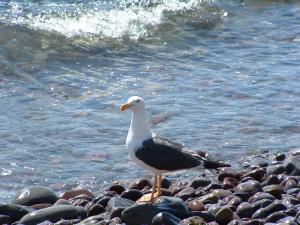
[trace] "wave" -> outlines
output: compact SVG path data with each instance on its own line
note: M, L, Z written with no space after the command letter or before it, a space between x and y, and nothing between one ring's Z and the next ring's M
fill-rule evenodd
M186 24L190 24L202 26L213 26L225 16L227 15L226 10L221 8L219 2L214 1L192 0L187 1L177 0L151 0L136 1L138 0L126 1L113 1L79 2L62 1L38 3L12 1L8 3L0 2L0 22L9 25L20 25L33 30L43 31L60 34L68 38L81 37L93 39L95 38L106 39L122 39L139 40L154 35L155 33L170 29L172 30L181 29Z

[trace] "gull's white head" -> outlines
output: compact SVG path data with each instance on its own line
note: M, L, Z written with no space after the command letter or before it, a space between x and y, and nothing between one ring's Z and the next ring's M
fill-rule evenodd
M145 107L144 101L141 97L137 96L133 96L129 98L126 103L122 104L120 107L120 111L126 111L124 110L129 109L133 111L134 112L136 112L144 109Z

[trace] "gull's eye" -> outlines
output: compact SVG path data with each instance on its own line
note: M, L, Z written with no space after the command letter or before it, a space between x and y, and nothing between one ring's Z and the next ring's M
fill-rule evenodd
M137 103L141 101L139 99L135 101L137 102Z

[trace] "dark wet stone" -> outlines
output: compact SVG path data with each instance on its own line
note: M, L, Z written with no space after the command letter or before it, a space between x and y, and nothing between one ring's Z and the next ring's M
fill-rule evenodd
M152 203L135 204L125 209L122 213L121 217L123 221L127 224L134 225L147 224L151 224L152 220L157 213L162 212L166 212L171 214L181 219L185 218L189 215L189 211L186 205L182 199L173 197L167 197L163 196L158 198Z
M247 192L236 191L233 195L239 197L244 201L247 201L249 199L250 195L248 192Z
M188 187L184 189L178 193L173 197L177 197L182 199L185 200L186 200L194 195L195 191L195 189L191 187Z
M277 153L274 157L275 160L278 161L283 161L285 159L286 155L283 153Z
M30 207L36 210L45 208L53 206L51 205L53 204L45 203L41 203L39 204L31 205Z
M252 193L256 193L262 190L261 184L257 181L253 180L250 180L243 183L240 183L237 187L237 191Z
M242 176L243 177L251 177L256 180L259 181L264 177L265 173L265 169L261 168L257 168L257 169L252 170L254 171L249 172Z
M185 188L185 186L177 186L173 188L172 192L172 196L174 196Z
M218 196L215 195L210 193L211 194L207 194L201 197L197 198L199 200L204 204L211 203L213 204L218 202L219 198L218 200Z
M205 211L193 211L189 214L192 216L198 216L204 219L205 222L208 223L214 221L215 221L215 215L212 214L212 213Z
M265 157L265 156L260 155L256 155L250 162L250 165L253 167L266 167L270 164L269 163Z
M251 218L253 213L254 212L252 207L251 204L247 203L248 202L244 202L242 203L238 206L237 211L236 210L238 216L241 218Z
M281 186L276 184L272 185L270 185L263 187L263 191L266 193L268 193L274 196L275 198L280 199L281 199L281 196L284 191L283 190Z
M193 216L188 218L187 218L179 222L179 225L190 225L194 224L195 225L199 225L204 224L204 219L198 216Z
M139 179L130 184L129 187L131 189L136 189L141 190L145 188L146 187L147 187L151 188L152 186L151 182L147 179L144 178L140 179Z
M110 217L109 213L105 213L108 215L106 216L104 216L103 213L98 215L92 216L91 216L81 221L81 223L77 225L85 225L90 224L88 225L93 224L98 225L98 223L106 219L109 219Z
M191 184L189 185L195 189L199 188L200 187L204 187L210 184L211 182L211 180L207 178L198 178L191 181L193 182L189 183Z
M268 193L260 192L257 193L253 196L249 198L248 202L251 203L264 199L275 200L275 197L272 195Z
M44 221L48 220L52 222L57 222L62 219L68 220L71 219L79 219L77 218L85 219L87 215L84 209L85 208L79 207L65 205L61 205L63 206L55 206L39 210L37 210L24 216L20 221L21 224L28 225L35 225Z
M280 181L277 175L269 175L266 181L266 185L279 184L280 184Z
M293 188L288 190L285 192L289 195L298 195L296 194L300 193L300 188Z
M215 189L222 189L222 185L217 183L212 183L207 186L203 188L203 191L208 192Z
M116 216L120 216L122 211L127 208L135 204L135 202L131 200L124 198L119 197L121 196L115 196L117 197L112 197L107 204L107 211L112 213L114 217Z
M71 205L71 202L67 200L63 199L58 199L54 204L53 206L62 205Z
M105 208L103 206L99 204L94 204L96 205L93 205L90 207L89 208L87 211L87 213L88 217L98 215L104 212L105 212Z
M107 205L107 204L111 198L112 197L106 196L105 196L101 198L95 203L103 205L105 208Z
M204 211L205 209L205 207L203 203L197 199L195 199L191 201L188 203L188 208L192 211Z
M227 205L237 207L243 202L241 198L239 197L235 197L231 199L227 204Z
M275 201L273 200L266 199L263 199L259 200L251 204L252 207L254 211L256 211L261 208L263 208L273 203Z
M226 189L231 189L236 187L239 183L239 182L236 178L230 177L226 177L225 179L224 177L223 184L223 188Z
M294 188L297 188L298 186L297 182L293 180L289 180L285 182L285 186L284 189L287 190Z
M124 191L121 195L120 197L129 199L133 201L135 201L142 197L143 195L143 194L140 190L134 189L131 189Z
M88 195L84 194L80 194L80 195L74 197L68 200L71 201L79 199L82 200L87 200L89 202L93 200L93 198Z
M287 209L282 203L278 202L274 202L264 208L262 208L258 210L253 214L252 218L255 219L260 219L265 218L271 214L278 211L282 210L286 210Z
M70 200L72 204L72 205L77 206L85 207L85 205L89 203L89 201L84 199L73 199L75 200Z
M11 220L10 216L6 215L0 215L0 224L4 224L3 225L7 224L11 224L12 220Z
M230 208L225 206L226 207L221 208L216 214L216 222L220 224L227 224L232 220L233 216L233 212Z
M68 200L76 197L81 195L85 195L91 198L94 198L94 196L90 191L86 190L82 190L84 189L80 190L70 190L65 192L59 196L61 200L62 199Z
M177 217L169 213L163 212L161 212L154 216L154 219L153 217L151 225L176 225L179 223L180 219Z
M167 189L172 185L171 181L166 178L163 178L161 183L161 187Z
M294 156L290 156L286 158L283 164L283 166L284 166L286 170L289 175L298 176L300 176L300 155L296 155Z
M281 174L285 172L285 167L280 164L276 165L271 165L267 167L266 171L267 175L271 175L272 174L276 175Z
M228 225L240 225L240 220L238 219L234 219L231 221L230 222Z
M33 211L33 209L28 207L19 205L11 204L0 204L0 214L6 215L11 217L11 221L14 222L19 220L24 216Z
M219 200L220 199L223 199L228 196L232 194L232 192L228 190L218 189L216 189L212 191L211 194L217 196Z
M217 179L220 181L222 181L226 178L236 178L236 173L235 175L232 171L224 170L226 171L221 171L218 175Z
M292 208L296 205L300 205L300 200L299 200L295 197L291 196L287 196L283 198L282 203L288 208Z
M265 222L268 222L275 223L279 220L284 218L288 216L284 213L282 212L275 212L273 213L268 216L267 217L265 220Z
M121 185L117 184L113 184L115 185L110 186L108 190L108 191L112 192L110 191L116 192L119 196L124 190L125 192L125 188Z
M50 189L45 187L35 186L33 187L29 187L24 189L17 193L15 197L12 199L11 203L13 204L30 206L35 204L44 203L54 204L58 199L57 195Z
M243 221L238 225L261 225L265 224L261 221L256 219L249 219L251 220Z

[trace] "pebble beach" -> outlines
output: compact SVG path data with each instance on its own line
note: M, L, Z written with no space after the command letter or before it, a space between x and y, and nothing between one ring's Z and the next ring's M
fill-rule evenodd
M249 158L248 166L238 171L232 168L224 168L212 174L201 172L197 177L171 182L168 178L164 178L162 184L162 196L158 197L152 202L137 202L141 197L151 191L152 181L145 178L141 178L128 182L116 181L101 191L101 194L96 195L85 189L71 190L59 194L46 187L38 186L31 186L15 194L10 203L0 205L0 224L49 225L89 225L93 224L98 225L174 225L178 224L187 225L200 225L204 224L215 225L242 225L285 224L298 225L300 221L300 151L296 149L286 154L282 153L271 154L267 152Z

